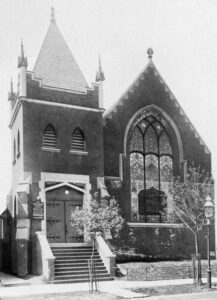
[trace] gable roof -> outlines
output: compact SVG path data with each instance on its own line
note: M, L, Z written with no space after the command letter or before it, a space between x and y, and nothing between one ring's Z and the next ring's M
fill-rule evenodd
M48 30L35 65L33 71L35 78L40 79L43 86L68 90L80 92L86 92L88 85L84 77L71 52L58 28L55 21L51 20Z
M148 57L150 58L149 62L145 68L133 82L123 95L114 104L108 111L105 111L104 116L104 122L105 124L107 119L112 119L112 115L117 111L118 107L123 105L124 100L129 98L130 94L132 94L134 90L138 87L140 82L144 79L144 75L153 70L154 74L158 79L163 86L166 93L168 93L169 98L178 109L184 120L188 125L190 130L194 133L195 137L199 140L200 144L203 146L206 153L211 153L209 149L189 119L179 103L162 77L153 62L151 58L152 57Z

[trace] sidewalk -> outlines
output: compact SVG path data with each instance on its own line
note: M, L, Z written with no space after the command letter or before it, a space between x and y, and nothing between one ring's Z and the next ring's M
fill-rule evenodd
M11 297L33 295L53 294L72 293L76 291L89 291L89 283L60 284L46 284L43 280L41 276L33 276L27 279L22 279L15 277L15 276L0 272L1 281L0 292L1 297ZM146 295L138 293L132 292L127 289L136 288L144 288L158 286L175 285L192 284L193 280L191 279L179 279L177 280L172 280L150 281L130 281L118 280L103 282L98 282L98 287L99 291L110 293L121 297L127 299L142 299L146 297ZM217 283L217 278L212 278L212 283ZM204 278L202 282L206 282L206 278ZM150 296L149 299L153 299Z

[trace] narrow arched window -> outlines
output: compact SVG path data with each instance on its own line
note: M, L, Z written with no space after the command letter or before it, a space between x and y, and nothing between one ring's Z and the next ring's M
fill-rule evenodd
M16 161L16 142L14 138L13 151L13 165Z
M56 148L57 146L57 137L56 132L54 128L50 123L45 129L43 135L43 147L50 148Z
M20 134L18 129L17 140L17 156L19 159L20 153Z
M81 129L80 128L76 128L73 132L72 134L71 145L71 150L78 151L85 151L86 149L85 140L84 135Z

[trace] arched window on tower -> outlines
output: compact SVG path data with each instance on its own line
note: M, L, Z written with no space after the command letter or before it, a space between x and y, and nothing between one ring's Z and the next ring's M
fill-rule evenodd
M43 147L48 148L56 148L57 146L57 137L56 132L54 128L50 123L45 129L43 135Z
M13 164L17 163L16 162L16 142L14 138L13 149Z
M18 129L17 138L17 158L21 157L20 156L20 134Z
M145 117L137 123L133 130L130 141L130 165L131 187L131 204L132 220L139 220L145 222L166 222L167 218L166 209L167 205L166 196L166 192L173 175L173 160L172 149L167 129L166 121L163 119L156 116L148 115L150 116Z
M73 131L71 141L71 150L74 151L86 151L86 145L84 136L83 131L79 128L77 128Z

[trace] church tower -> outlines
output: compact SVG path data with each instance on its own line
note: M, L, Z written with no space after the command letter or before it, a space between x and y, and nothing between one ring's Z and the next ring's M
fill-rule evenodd
M24 54L23 41L21 45L21 53L18 60L19 76L18 89L15 96L12 84L9 99L11 106L11 115L10 126L12 138L13 155L12 164L12 187L8 205L10 209L14 222L12 237L14 239L12 268L14 273L23 276L29 273L37 273L36 258L36 232L42 234L49 243L84 243L86 238L78 233L71 225L70 220L72 211L78 206L82 206L84 202L97 187L97 179L104 177L103 154L102 117L103 109L102 105L101 80L89 87L85 78L57 26L54 14L54 9L52 8L50 24L42 46L32 72L27 70L27 59Z

